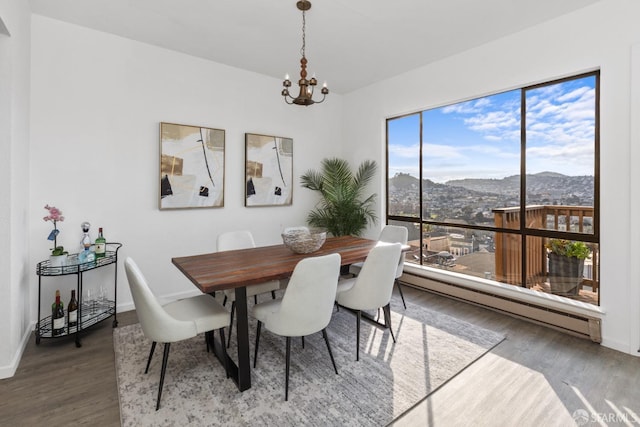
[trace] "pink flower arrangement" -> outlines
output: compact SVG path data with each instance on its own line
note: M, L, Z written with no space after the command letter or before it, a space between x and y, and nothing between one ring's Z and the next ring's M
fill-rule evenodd
M55 207L47 205L46 204L44 208L48 210L49 214L42 219L45 221L52 221L54 228L50 234L49 233L48 240L54 241L54 247L51 255L62 255L64 252L63 246L57 247L57 235L59 234L59 230L57 228L57 222L61 222L64 221L64 217L59 209Z
M52 221L54 224L54 230L56 227L56 223L59 221L64 221L64 216L62 216L62 212L57 208L52 206L49 206L48 204L43 207L49 211L49 215L44 217L43 220L46 221Z

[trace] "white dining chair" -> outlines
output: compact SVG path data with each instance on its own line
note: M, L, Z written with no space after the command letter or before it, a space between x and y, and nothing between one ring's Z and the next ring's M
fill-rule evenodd
M296 265L282 299L262 303L253 307L253 315L258 320L254 359L254 368L256 368L259 343L262 325L268 330L275 334L286 337L285 396L285 401L288 400L291 337L303 337L321 331L324 339L336 374L338 373L326 330L331 318L335 299L341 259L340 254L330 254L324 256L305 258Z
M406 227L390 225L386 225L382 230L379 236L378 241L390 243L399 243L403 245L406 245L408 241L408 231ZM399 292L404 307L406 310L406 304L399 280L403 273L405 257L403 252L401 252L398 262L395 277L395 284ZM353 263L349 268L349 271L352 275L357 276L362 268L363 262Z
M336 301L339 305L350 309L356 312L356 360L359 360L360 328L362 310L376 310L382 307L385 320L385 325L389 330L395 344L395 337L391 326L390 303L395 277L398 258L401 252L401 243L394 243L379 242L369 253L358 276L346 279L340 279L337 289Z
M250 231L246 230L222 232L217 238L217 251L224 251L244 249L257 247ZM280 281L274 280L245 287L247 298L254 297L254 303L257 304L257 297L258 295L270 292L273 300L276 298L275 291L280 289ZM228 289L223 291L225 296L223 304L225 306L227 301L231 301L231 325L229 331L229 341L227 346L229 346L231 339L231 333L235 311L235 289ZM251 260L246 261L251 262Z
M229 326L229 313L211 295L203 294L161 305L153 294L144 276L132 258L128 257L125 261L125 269L138 319L146 338L152 341L151 347L145 371L145 375L148 371L157 342L164 343L164 349L161 372L156 405L156 410L159 410L165 375L171 343L185 340L196 336L204 332L208 343L212 343L213 335L212 331L219 330L223 353L223 357L227 379L229 375L225 343L224 327Z

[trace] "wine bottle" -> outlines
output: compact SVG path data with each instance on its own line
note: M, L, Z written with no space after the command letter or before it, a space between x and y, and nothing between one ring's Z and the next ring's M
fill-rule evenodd
M71 298L68 304L67 312L68 318L68 326L69 328L77 326L78 304L76 297L76 291L71 289Z
M55 301L52 305L52 335L55 336L63 334L65 330L65 314L63 304L60 299L60 291L56 289L55 297Z
M98 258L105 257L106 253L106 240L103 236L103 231L102 227L100 227L98 236L95 240L95 254L96 258Z

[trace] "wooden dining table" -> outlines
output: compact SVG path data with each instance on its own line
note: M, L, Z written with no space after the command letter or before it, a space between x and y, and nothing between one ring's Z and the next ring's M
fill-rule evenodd
M329 237L320 249L310 254L298 254L293 252L283 244L246 249L226 251L172 258L172 263L197 287L204 293L210 294L227 289L235 289L237 332L237 364L226 355L230 373L241 392L251 388L250 360L246 287L268 281L289 278L298 262L305 258L337 253L341 254L341 265L349 265L364 260L378 241L352 236L342 236L340 237ZM214 352L220 361L224 363L225 353L217 340L214 344Z

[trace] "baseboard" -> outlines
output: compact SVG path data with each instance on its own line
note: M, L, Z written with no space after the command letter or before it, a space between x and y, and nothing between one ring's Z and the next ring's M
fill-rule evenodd
M421 271L416 268L405 266L405 273L402 277L401 281L429 291L486 308L574 335L589 339L598 343L602 342L601 324L604 313L601 308L588 304L562 298L525 289L484 280L472 281L466 276L450 274L444 275L440 272Z
M10 364L4 366L0 366L0 379L13 377L19 365L20 361L32 332L35 330L36 322L34 321L29 326L23 335L20 345L13 358ZM162 302L168 302L180 299L197 295L200 293L197 289L165 295L158 299ZM128 302L117 305L116 310L118 313L123 312L130 311L135 309L133 302Z
M606 347L618 351L628 354L635 357L640 357L640 350L629 345L629 343L620 342L615 340L603 339L601 344Z
M25 349L31 336L31 332L35 330L36 323L32 322L26 330L22 337L20 345L13 358L10 364L5 366L0 367L0 379L9 378L14 376L16 372Z
M156 297L161 304L165 304L177 300L195 296L196 296L202 293L194 287L194 290L185 291L163 295ZM130 301L123 303L119 303L116 308L117 313L135 310L134 302Z

